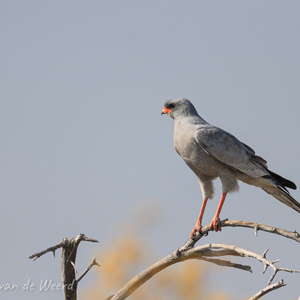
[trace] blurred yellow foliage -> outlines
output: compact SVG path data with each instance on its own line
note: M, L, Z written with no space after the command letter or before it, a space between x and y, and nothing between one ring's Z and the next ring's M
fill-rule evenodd
M123 236L118 238L107 248L96 254L97 260L102 266L98 269L97 267L97 277L94 283L83 291L80 299L91 300L103 300L116 292L131 279L143 270L159 259L155 259L155 255L150 253L148 245L143 241L139 240L136 236ZM221 293L212 294L208 294L204 287L206 282L204 263L193 260L173 265L157 274L132 294L128 299L159 300L175 300L179 299L192 300L200 299L211 300L228 300L230 299Z
M84 289L79 298L86 300L104 300L115 293L134 277L154 263L162 258L158 258L152 249L151 245L139 236L138 231L145 227L149 228L149 223L154 222L153 213L147 220L140 221L139 224L131 227L124 228L124 222L122 228L124 232L121 233L108 245L98 251L94 255L101 267L93 269L97 275L93 283L88 287ZM135 300L198 300L202 299L207 300L230 300L223 293L215 291L213 294L205 289L207 282L207 273L205 267L205 263L195 260L178 263L171 266L155 275L148 281L127 298ZM135 214L147 216L149 211L154 211L153 206L150 210L149 205L144 211L139 208Z

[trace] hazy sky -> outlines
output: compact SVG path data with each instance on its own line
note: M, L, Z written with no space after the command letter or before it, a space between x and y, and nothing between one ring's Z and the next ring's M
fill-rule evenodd
M0 5L1 59L0 75L1 187L1 232L0 283L15 283L21 287L18 291L0 292L5 299L62 299L61 292L22 291L22 285L30 280L38 285L42 278L60 282L60 250L54 260L51 253L33 262L27 257L57 243L65 236L69 238L81 233L99 240L100 244L82 244L79 249L77 266L80 274L91 260L93 253L122 232L121 228L133 222L132 211L144 205L160 214L158 224L146 233L162 258L179 247L187 240L199 213L202 197L196 178L175 151L173 145L173 119L159 115L165 101L172 98L185 97L191 100L203 119L228 131L253 148L268 161L270 169L300 184L300 143L299 139L300 83L300 34L300 1L56 1L1 1ZM300 215L259 189L240 183L240 192L227 197L221 218L247 220L300 231ZM234 228L211 234L200 243L228 243L260 253L269 248L269 259L282 259L279 266L300 269L298 243L262 232L256 238L251 230ZM271 273L261 275L263 266L250 259L254 274L214 267L213 283L215 289L223 289L235 297L254 294L265 286ZM278 273L274 282L284 279L288 286L270 294L266 299L296 299L300 294L299 284L300 274ZM216 183L215 199L209 202L203 224L209 223L217 207L221 193L220 184ZM92 270L79 286L79 291L90 283L94 275ZM300 201L299 190L291 194Z

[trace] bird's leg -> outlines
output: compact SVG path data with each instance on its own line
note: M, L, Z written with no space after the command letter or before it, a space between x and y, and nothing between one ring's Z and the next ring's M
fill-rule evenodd
M222 195L220 202L214 217L213 218L210 224L210 229L214 229L217 233L217 231L221 231L220 219L219 216L223 205L226 197L227 193L224 192Z
M204 198L206 199L203 199L202 205L199 216L195 225L195 226L190 235L190 239L193 239L193 237L197 230L199 232L202 226L202 220L204 213L208 198Z

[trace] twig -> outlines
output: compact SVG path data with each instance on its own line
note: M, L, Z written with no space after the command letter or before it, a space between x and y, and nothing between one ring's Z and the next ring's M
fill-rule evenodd
M77 278L77 283L86 275L91 268L95 265L100 267L100 265L96 262L96 258L94 256L93 260L87 268L82 274L82 275Z
M254 230L255 236L259 230L275 234L280 235L287 238L292 239L300 243L300 237L299 233L295 230L296 231L289 231L279 228L262 224L246 221L242 221L234 220L232 221L228 220L225 220L221 221L221 227L243 227L255 229ZM196 242L202 238L204 236L208 235L209 232L214 230L209 228L209 224L201 228L200 232L197 232L193 239L189 239L181 249L181 250L188 249L194 246Z
M249 299L250 300L257 300L261 298L263 296L272 291L280 288L286 286L286 283L285 285L282 279L281 281L269 286L260 291Z
M29 257L29 259L33 259L34 262L36 259L49 252L53 252L53 256L55 257L55 251L60 248L68 246L69 242L67 238L63 238L57 245L50 247L38 253L35 253Z
M278 271L283 271L291 273L300 273L300 271L286 268L276 267L274 264L280 260L275 260L271 261L266 258L266 254L269 249L268 249L261 255L238 247L229 245L221 244L211 244L211 248L212 247L216 249L226 249L230 250L235 251L239 254L243 254L245 256L251 257L256 259L264 263L264 270L263 272L264 274L268 267L270 267L274 270L268 282L268 285L272 284L271 283ZM197 249L198 247L194 248Z

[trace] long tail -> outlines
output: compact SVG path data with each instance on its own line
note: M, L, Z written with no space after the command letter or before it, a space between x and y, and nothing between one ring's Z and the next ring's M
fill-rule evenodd
M263 176L266 180L266 184L260 187L262 188L262 189L286 205L292 208L298 212L300 213L300 203L295 200L290 194L286 187L293 189L297 188L295 184L291 181L286 179L275 173L269 170L270 176Z
M284 188L287 187L295 190L297 189L296 185L292 181L288 180L273 172L269 170L268 171L271 175L277 182L278 184Z

